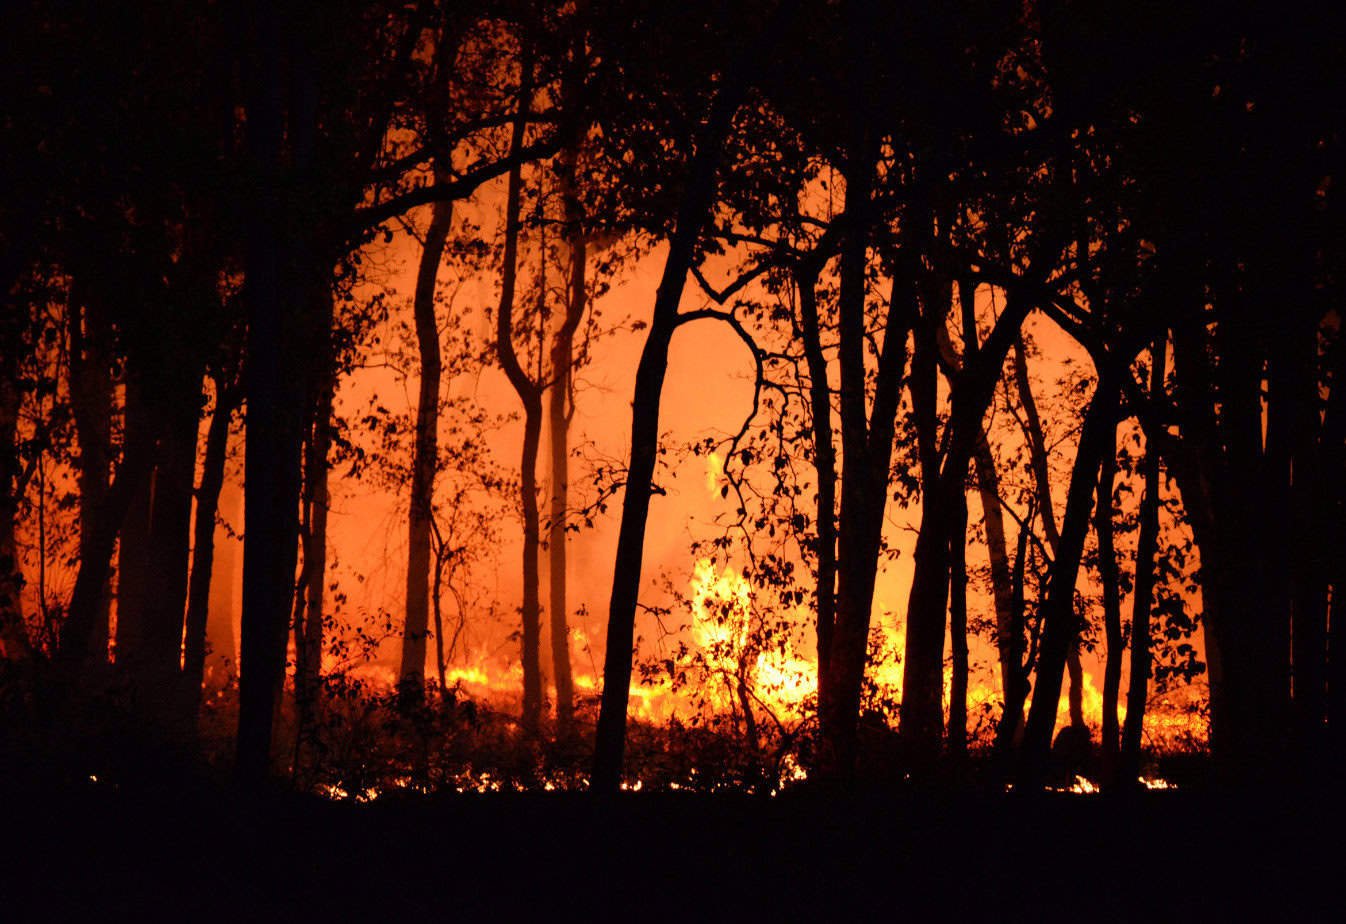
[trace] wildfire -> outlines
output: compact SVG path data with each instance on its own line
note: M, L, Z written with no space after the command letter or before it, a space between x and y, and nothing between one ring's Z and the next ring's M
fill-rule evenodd
M754 606L756 597L749 581L730 565L719 570L710 558L701 558L696 562L691 580L691 637L714 689L709 692L714 708L733 709L737 685L748 691L757 705L778 715L798 713L802 705L817 692L816 662L797 653L792 639L770 639Z
M706 487L708 494L714 497L719 495L724 474L724 462L718 453L712 451L707 457Z

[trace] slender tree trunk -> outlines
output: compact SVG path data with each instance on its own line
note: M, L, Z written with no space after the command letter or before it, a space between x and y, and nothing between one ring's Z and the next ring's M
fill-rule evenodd
M1335 347L1336 356L1332 368L1332 386L1323 422L1321 446L1322 468L1325 473L1336 473L1337 477L1326 478L1329 489L1322 514L1328 554L1325 566L1328 585L1327 618L1328 634L1327 639L1328 659L1325 668L1327 684L1327 756L1332 765L1339 766L1346 761L1346 484L1339 476L1346 468L1346 340L1340 335Z
M1021 335L1015 340L1013 358L1016 387L1024 412L1025 433L1028 439L1030 458L1047 543L1054 557L1060 541L1050 481L1050 470L1046 442L1029 375L1024 342ZM1070 648L1067 659L1069 721L1073 728L1082 729L1087 727L1083 711L1083 696L1084 674L1077 638Z
M106 636L98 631L98 620L102 610L103 590L110 576L112 555L132 498L149 479L153 470L156 440L152 432L128 432L121 460L104 503L100 509L88 545L82 553L66 621L62 628L58 660L72 681L91 658L105 659L106 647L98 648L98 641Z
M1288 535L1303 538L1286 564L1290 587L1293 689L1296 739L1294 757L1308 774L1319 774L1329 766L1326 762L1327 682L1329 561L1332 553L1330 492L1325 483L1324 452L1330 419L1319 423L1319 321L1315 315L1312 324L1290 324L1283 333L1286 340L1276 358L1278 385L1283 394L1283 416L1290 432L1281 434L1279 441L1290 458L1286 473Z
M836 454L831 416L832 410L827 361L821 343L821 329L816 296L816 284L822 262L816 259L814 265L800 271L795 278L800 301L801 329L810 382L809 394L814 450L814 467L817 477L816 600L819 708L820 713L827 710L826 695L830 692L831 684L826 674L831 655L831 645L835 619L837 556L836 509Z
M1005 689L1004 711L997 729L995 748L1002 762L1007 765L1023 724L1024 710L1030 691L1030 674L1033 659L1025 647L1025 575L1027 563L1029 533L1026 528L1020 528L1016 544L1016 557L1011 576L1010 621L1010 639L1001 657L1010 665L1009 679Z
M435 550L434 576L431 594L431 606L435 637L436 673L442 703L447 701L446 659L442 613L443 574L445 565L443 545L439 544Z
M847 168L846 213L850 223L841 243L838 309L839 333L841 436L843 460L838 528L838 574L835 622L826 677L831 689L819 699L827 706L821 718L820 767L825 778L845 783L854 775L858 746L858 721L885 508L896 415L907 358L907 338L917 316L917 258L907 249L897 261L868 417L865 361L866 279L867 250L872 218L872 187L877 149L866 128L851 143L852 162Z
M924 598L909 601L901 724L901 733L912 758L927 769L938 755L941 737L945 622L944 612L953 574L953 544L960 517L956 493L943 490L943 473L940 467L937 405L938 367L937 362L938 328L945 328L950 299L928 295L923 301L922 319L916 331L910 384L921 471L921 519L915 555L915 571L923 577L919 588L930 591ZM966 523L965 503L961 522ZM966 457L961 470L966 475Z
M69 303L69 338L71 405L79 445L78 482L80 509L81 559L86 538L92 539L96 526L97 512L106 503L112 460L111 429L114 402L111 363L110 330L100 311L92 305L80 305L77 287ZM104 588L100 604L101 613L97 617L91 649L107 651L111 601L110 588Z
M574 337L588 307L586 278L587 248L581 223L583 217L576 190L575 154L569 153L560 159L559 169L570 253L569 295L565 317L554 338L551 354L552 379L548 400L551 475L550 514L548 541L549 562L551 650L556 699L558 737L568 737L573 730L574 694L569 644L567 585L567 530L569 466L569 434L570 414L567 407L573 389Z
M1105 449L1101 464L1096 498L1095 531L1097 537L1106 645L1106 655L1102 694L1101 738L1103 775L1106 786L1115 783L1118 765L1119 743L1118 704L1124 644L1121 621L1121 607L1118 568L1114 540L1113 513L1113 491L1116 473L1116 442L1114 428L1111 444Z
M1159 424L1148 427L1143 467L1144 493L1140 501L1130 646L1130 672L1119 778L1125 784L1133 784L1139 774L1143 727L1148 697L1148 681L1151 675L1151 612L1153 604L1159 525L1161 455L1155 432ZM1164 372L1167 342L1165 336L1157 340L1152 349L1150 395L1156 398L1164 394Z
M191 719L195 721L199 713L205 672L209 610L215 560L216 515L224 479L230 424L237 405L236 395L217 383L216 406L208 429L201 480L196 492L194 539L187 607L183 662L184 688Z
M708 218L715 199L715 180L724 140L745 89L737 75L720 87L697 145L656 296L649 330L637 369L632 406L631 452L624 495L606 637L603 690L596 738L592 786L595 792L613 793L619 790L625 743L635 619L641 580L644 541L658 444L659 408L672 334L678 325L678 308L703 225Z
M965 758L967 746L967 700L969 673L969 655L967 631L967 579L966 552L968 508L965 493L956 499L955 509L951 511L950 583L950 624L952 668L951 672L948 727L948 750L955 759Z
M943 637L948 579L948 520L939 516L927 522L923 511L922 526L915 550L913 582L909 598L903 702L904 735L913 754L937 754L941 729L940 692L942 685ZM978 442L984 440L983 420L992 400L1002 365L1027 313L1028 303L1012 291L1000 318L981 348L972 354L952 384L945 455L935 503L948 510L956 493L965 490L965 473ZM907 698L912 700L912 709L908 711Z
M991 575L992 597L996 620L996 639L1002 694L1007 708L997 730L996 746L998 750L1008 746L1018 732L1027 690L1019 691L1024 673L1023 584L1027 534L1021 531L1016 569L1012 569L1009 558L996 462L984 429L978 427L970 455L982 512ZM964 356L958 356L945 325L936 329L938 345L947 366L960 374L968 365L977 365L981 346L976 322L975 281L961 278L958 285ZM966 494L964 490L962 505L966 519ZM1009 708L1011 701L1017 701L1017 706ZM1016 717L1007 723L1006 716Z
M1016 653L1022 646L1022 638L1016 639L1012 614L1013 578L1009 559L1003 513L1000 500L999 480L990 446L983 434L977 443L973 458L973 468L982 511L991 576L993 604L996 616L996 638L1002 693L1007 699L1014 675L1022 666L1014 660L1020 656Z
M518 266L518 243L521 221L522 171L517 159L523 144L526 123L522 117L515 120L510 150L515 162L509 173L506 203L506 217L501 296L496 318L497 350L501 365L524 408L524 435L520 464L520 500L523 516L521 657L523 669L523 700L521 722L526 736L536 736L540 727L542 700L540 653L541 624L539 590L539 554L540 528L536 478L536 470L542 418L541 388L523 369L513 345L513 310ZM530 61L524 60L524 89L520 95L520 107L525 107L531 88Z
M1016 630L1013 614L1013 580L1009 559L996 463L984 430L978 430L972 450L972 466L982 511L991 576L993 606L996 618L996 636L1002 695L1007 697L1017 672L1021 669L1022 630ZM975 305L976 284L973 280L961 279L958 286L964 357L958 357L945 326L936 331L940 350L947 365L956 371L975 361L980 348ZM964 491L963 509L966 518L966 495Z
M1030 450L1030 460L1039 507L1043 518L1044 531L1048 545L1054 552L1060 541L1060 535L1056 521L1050 481L1049 463L1044 434L1031 385L1023 336L1015 340L1013 352L1013 364L1016 387L1024 413L1025 430Z
M1050 748L1058 710L1063 676L1070 650L1078 636L1079 618L1074 607L1074 595L1101 460L1111 442L1108 433L1114 431L1118 396L1111 369L1102 369L1096 389L1087 411L1068 492L1060 543L1051 569L1047 593L1042 608L1043 634L1037 669L1037 682L1026 726L1020 781L1029 787L1040 783Z
M124 404L124 439L128 444L154 442L154 458L148 478L141 482L129 502L118 542L116 572L116 620L113 650L119 673L123 672L128 660L135 657L137 644L145 632L146 601L154 578L150 562L150 541L156 471L162 452L159 439L164 429L162 421L153 416L132 362L129 358ZM96 646L100 626L95 626L92 642Z
M335 378L330 355L323 355L320 360L324 367L313 403L305 445L304 475L301 499L305 528L301 531L303 559L302 579L296 589L296 616L294 623L296 660L295 669L295 689L301 733L308 727L318 704L323 646L327 550L327 527L330 502L328 457L330 450ZM329 332L331 321L331 294L325 285L317 297L326 301L327 307L317 309L318 314L326 317Z
M19 351L6 344L5 355L0 358L0 656L11 659L28 656L32 649L24 622L21 605L22 580L16 538L16 523L20 506L18 494L19 467L18 442L18 425L21 397L16 386Z
M439 403L442 377L442 360L434 298L438 273L452 222L453 205L447 202L433 204L418 271L413 306L415 326L421 368L408 526L408 563L406 579L406 605L399 680L400 693L417 701L423 696L429 604L428 596L434 487L438 458Z

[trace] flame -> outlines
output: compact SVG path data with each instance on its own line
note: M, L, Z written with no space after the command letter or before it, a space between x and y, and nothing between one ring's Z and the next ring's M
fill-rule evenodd
M692 640L704 661L714 687L709 693L714 707L723 710L733 708L733 682L741 677L749 687L757 704L777 714L798 714L803 704L817 692L816 662L798 653L791 639L765 646L754 634L761 624L754 611L754 593L750 582L730 565L719 570L710 558L701 558L696 562L691 580Z
M724 475L724 461L717 452L711 451L707 458L706 485L708 494L713 497L719 497L721 488L720 483Z

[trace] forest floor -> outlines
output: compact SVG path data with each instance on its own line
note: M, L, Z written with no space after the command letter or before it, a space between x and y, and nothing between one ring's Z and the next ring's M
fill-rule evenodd
M773 798L681 793L627 793L609 800L582 793L400 794L362 805L288 793L248 795L214 784L148 789L105 785L47 787L30 781L0 790L0 918L11 921L96 919L243 920L609 920L869 920L873 919L1155 921L1206 920L1232 913L1240 919L1333 920L1341 844L1340 797L1285 790L1254 797L1209 791L1142 792L1129 796L913 791L828 794L800 789Z

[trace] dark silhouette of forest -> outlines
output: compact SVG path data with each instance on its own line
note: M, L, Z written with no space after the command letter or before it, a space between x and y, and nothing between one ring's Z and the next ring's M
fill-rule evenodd
M733 806L706 830L834 854L832 876L879 877L878 865L842 869L848 831L911 823L934 853L905 853L913 879L961 847L911 792L934 792L968 831L1001 817L968 861L1002 884L1071 865L1070 850L1016 856L1015 836L1090 840L1095 822L1136 841L1165 825L1211 825L1220 803L1151 802L1078 820L1003 799L1073 786L1142 801L1160 776L1191 792L1314 791L1346 758L1342 597L1346 587L1346 447L1342 43L1333 4L797 0L418 0L71 2L17 0L4 11L0 121L0 779L120 826L129 807L99 799L149 786L256 795L257 830L309 825L308 852L343 825L307 797L403 800L360 823L391 840L417 830L410 802L504 850L505 835L436 794L473 790L699 789ZM337 491L397 496L406 551L380 629L345 619L329 518ZM666 432L674 343L708 327L726 335L751 365L751 408L738 431L683 443ZM718 533L693 540L704 588L659 590L651 524L689 516L667 489L675 465L710 459ZM577 413L620 336L640 344L619 459L587 456ZM572 542L603 529L613 533L597 636L581 643ZM471 695L461 683L463 636L493 631L516 669L502 702ZM385 357L395 328L408 411L351 411L341 393ZM535 836L583 828L584 807L497 808ZM789 790L826 850L773 815L763 822L737 799ZM1160 747L1152 732L1172 691L1197 691L1184 748ZM638 840L681 812L663 801L621 816L602 836ZM475 405L460 383L499 373L507 398ZM637 709L652 689L691 708L662 723ZM388 685L369 684L347 668L395 651ZM380 260L406 259L415 291L398 303ZM488 448L504 426L523 434L504 460ZM845 801L859 793L914 801L903 810ZM879 612L888 573L901 571L901 599ZM487 569L506 575L502 599L486 599ZM776 862L757 854L732 894ZM653 297L617 299L644 272ZM226 598L241 549L241 598ZM575 858L550 869L558 890Z

